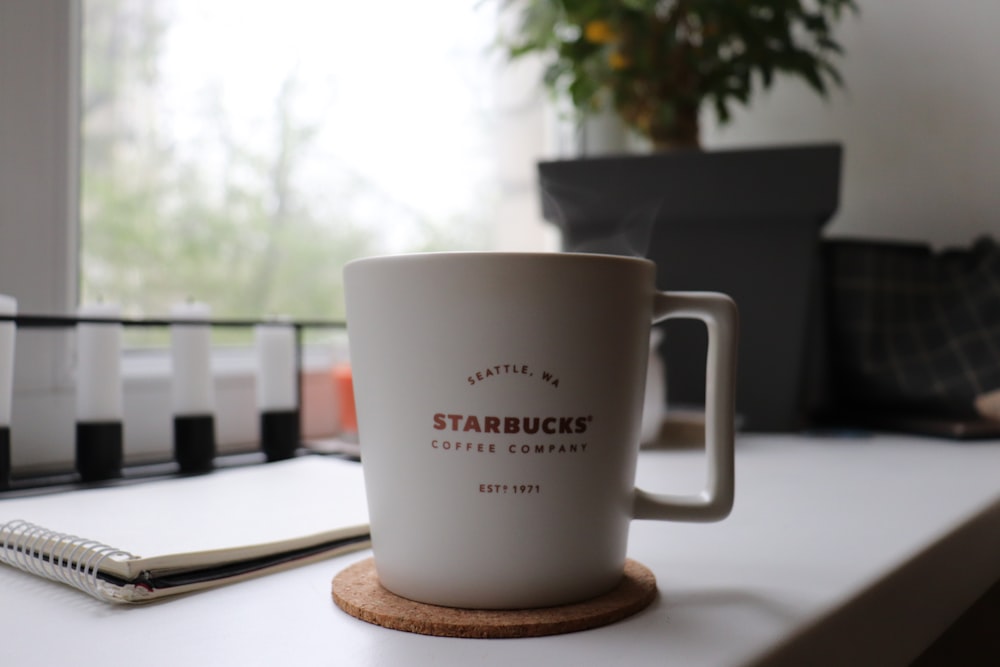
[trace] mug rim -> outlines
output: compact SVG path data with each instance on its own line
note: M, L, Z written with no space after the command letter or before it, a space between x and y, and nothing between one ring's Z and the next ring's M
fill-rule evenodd
M558 258L558 261L580 261L655 266L655 262L645 257L619 255L604 253L594 253L563 251L501 251L479 250L451 250L443 251L415 252L373 255L353 259L344 264L344 270L355 265L382 263L399 263L429 261L436 259L467 259L488 257L500 260L507 259L544 259Z

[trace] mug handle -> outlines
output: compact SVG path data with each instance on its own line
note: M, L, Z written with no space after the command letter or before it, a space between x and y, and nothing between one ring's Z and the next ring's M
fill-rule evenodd
M632 518L645 519L707 522L722 520L731 512L734 498L734 430L736 355L739 321L736 305L729 296L710 292L656 292L653 323L676 318L699 319L705 323L708 331L708 343L706 369L705 432L708 477L705 489L697 495L657 494L635 489Z

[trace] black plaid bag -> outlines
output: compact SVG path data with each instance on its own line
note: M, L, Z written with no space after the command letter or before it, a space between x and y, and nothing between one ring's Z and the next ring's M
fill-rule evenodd
M973 417L975 398L1000 388L1000 248L992 239L983 238L967 249L934 253L926 246L854 241L829 241L824 244L829 289L832 372L837 405L855 412L890 411L921 416Z

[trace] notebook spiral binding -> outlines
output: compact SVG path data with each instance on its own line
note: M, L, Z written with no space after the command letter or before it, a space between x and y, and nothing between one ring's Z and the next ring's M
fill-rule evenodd
M23 520L14 520L0 525L0 563L5 563L23 571L75 587L99 599L106 599L105 585L98 576L100 566L107 559L131 558L132 554L99 542L64 533L56 532Z

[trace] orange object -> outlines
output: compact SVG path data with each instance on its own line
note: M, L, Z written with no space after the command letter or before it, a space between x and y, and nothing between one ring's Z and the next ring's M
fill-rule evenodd
M332 371L338 404L338 415L341 431L345 433L358 433L351 366L344 362L335 366Z

